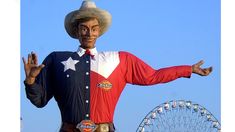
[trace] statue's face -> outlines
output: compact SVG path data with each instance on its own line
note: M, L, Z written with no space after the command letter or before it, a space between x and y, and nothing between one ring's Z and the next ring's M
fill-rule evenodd
M78 38L82 48L86 49L90 49L95 47L95 44L96 40L99 36L100 30L99 23L97 19L90 19L90 20L80 23L79 22L78 29Z

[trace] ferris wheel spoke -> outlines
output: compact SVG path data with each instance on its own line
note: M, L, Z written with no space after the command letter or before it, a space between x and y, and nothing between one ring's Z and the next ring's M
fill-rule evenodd
M139 126L137 130L137 132L220 132L220 124L214 116L207 110L203 107L198 104L193 103L190 101L179 100L175 101L169 101L162 104L154 108L144 119Z

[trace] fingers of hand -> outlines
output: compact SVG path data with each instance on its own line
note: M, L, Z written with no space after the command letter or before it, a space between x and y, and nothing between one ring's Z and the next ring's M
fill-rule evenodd
M44 69L44 66L46 65L42 64L38 66L34 66L34 67L31 71L34 76L37 76L37 75L41 70L43 67ZM35 75L35 74L36 74L36 75Z
M46 65L42 64L38 67L41 69L45 67L45 66Z
M32 53L28 54L28 60L27 64L39 65L38 64L37 56L34 52L30 52Z
M24 57L22 57L22 58L24 65L25 75L27 76L29 73L29 71L27 67L27 63Z
M210 67L208 68L211 73L213 71L213 67Z
M204 65L204 61L202 60L197 63L197 65L200 67L203 63Z
M212 70L212 67L207 68L203 69L203 72L205 76L210 74Z
M32 58L31 54L28 54L28 60L27 64L31 64Z
M34 64L38 65L38 61L36 53L32 52L31 52L33 63L34 61Z
M207 72L201 69L199 71L198 69L198 74L202 76L205 76L206 73Z
M22 58L24 65L26 65L26 61L24 57L22 57Z

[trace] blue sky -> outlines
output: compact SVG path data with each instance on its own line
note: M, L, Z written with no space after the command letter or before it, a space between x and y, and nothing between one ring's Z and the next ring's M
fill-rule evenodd
M207 77L203 77L196 75L192 75L190 79L179 79L173 82L151 86L145 86L127 85L120 98L115 111L114 122L117 130L125 132L128 131L135 131L146 114L156 106L166 101L182 99L191 100L198 103L206 108L220 121L221 104L220 101L220 71L221 67L220 58L220 0L192 0L194 1L180 0L176 1L172 0L158 1L160 0L138 1L131 0L119 1L101 1L95 0L97 6L110 12L113 18L113 22L110 28L97 42L96 46L99 51L117 51L121 50L130 52L134 54L156 69L171 66L185 64L191 65L202 59L206 62L203 67L213 66L213 71L211 75ZM39 1L33 0L21 0L21 56L26 57L29 52L34 51L38 54L40 63L51 51L75 51L79 45L78 41L69 37L65 31L64 26L64 16L71 11L79 8L82 1L60 1L52 0L48 1L44 0ZM23 82L25 77L23 69L23 65L21 62L21 112L20 114L23 118L23 132L42 132L40 131L53 132L58 131L60 126L60 112L53 98L47 106L41 109L35 107L26 99Z

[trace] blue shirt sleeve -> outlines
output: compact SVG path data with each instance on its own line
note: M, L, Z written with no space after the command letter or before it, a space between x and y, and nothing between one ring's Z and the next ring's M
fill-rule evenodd
M28 84L24 82L25 86L26 94L27 97L31 102L33 104L37 107L40 108L44 107L53 96L53 92L54 86L53 87L54 82L53 71L53 53L52 53L48 55L43 62L43 63L45 66L41 71L38 76L37 76L34 84L28 85Z

